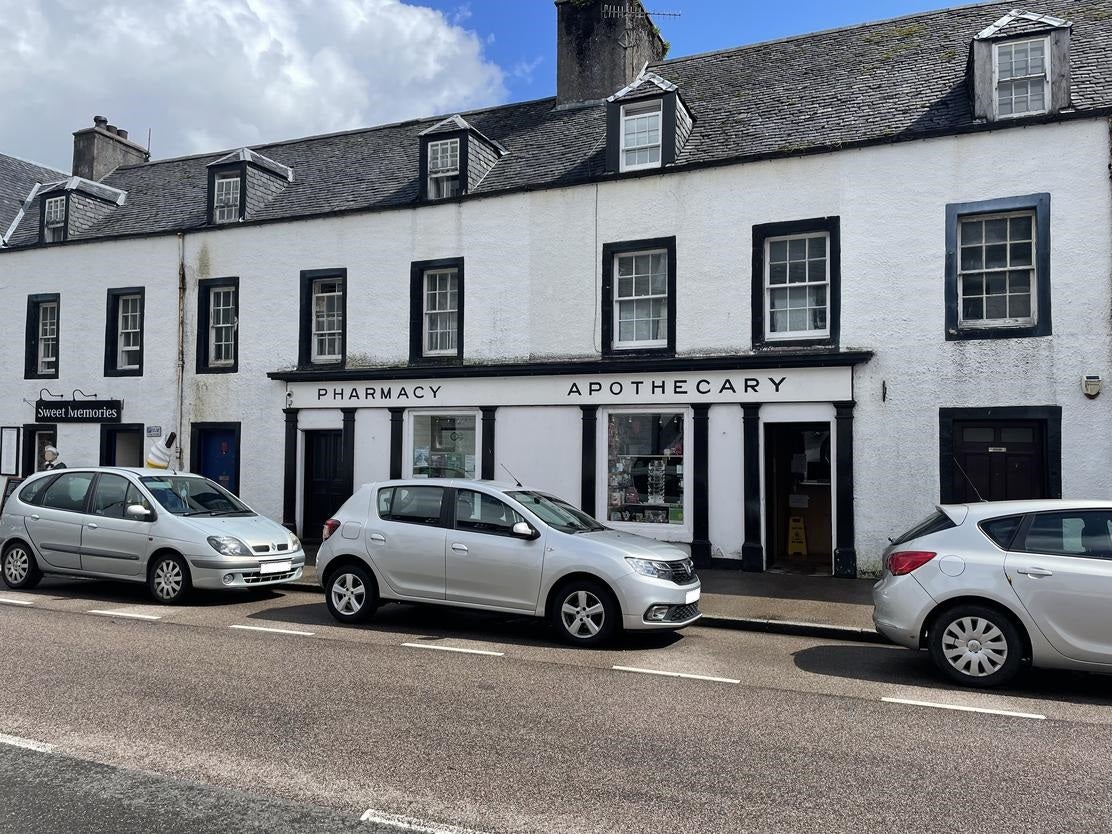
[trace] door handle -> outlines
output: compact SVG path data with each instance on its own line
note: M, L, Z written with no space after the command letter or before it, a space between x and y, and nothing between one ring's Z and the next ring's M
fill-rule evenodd
M374 533L369 535L369 539L373 542L380 544L385 544L386 540L382 534Z
M1053 576L1053 571L1035 566L1030 567L1025 567L1017 568L1016 573L1036 577Z
M451 545L451 549L457 552L464 553L468 553L468 547L460 543L455 543Z
M98 529L98 525L95 523L88 523L87 526L90 529Z
M29 517L33 520L40 520L40 515L36 514L33 514Z

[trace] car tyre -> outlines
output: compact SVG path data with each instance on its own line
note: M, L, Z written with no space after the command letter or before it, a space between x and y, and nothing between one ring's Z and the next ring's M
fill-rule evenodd
M30 589L36 586L42 578L42 573L29 546L21 542L14 542L3 551L2 566L0 573L6 586L11 589L20 590Z
M154 559L148 573L148 588L157 602L170 605L182 602L191 590L191 577L185 560L177 554L161 554Z
M981 605L968 604L956 606L945 611L936 618L930 631L928 642L930 654L936 666L953 681L966 686L985 688L1003 685L1015 676L1023 662L1024 643L1017 627L1007 615L996 609Z
M587 579L578 579L561 586L554 596L550 614L551 622L565 642L582 647L594 647L608 642L620 631L620 610L618 604L609 588L599 581Z
M347 564L337 569L329 575L326 591L326 603L331 614L339 622L349 624L364 622L372 616L378 604L378 596L375 582L369 571L361 565Z

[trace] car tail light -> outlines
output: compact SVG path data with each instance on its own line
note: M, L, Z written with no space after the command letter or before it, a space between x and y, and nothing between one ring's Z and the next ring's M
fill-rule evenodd
M887 567L890 573L895 576L905 575L915 570L933 559L938 554L927 551L901 551L889 554Z
M328 539L336 530L340 528L341 524L338 520L330 518L324 522L322 533L322 541Z

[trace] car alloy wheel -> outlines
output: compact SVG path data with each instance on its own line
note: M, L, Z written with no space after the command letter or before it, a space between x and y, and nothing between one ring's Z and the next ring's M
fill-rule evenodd
M969 686L986 687L1000 685L1014 676L1022 663L1023 644L1018 630L1009 617L999 611L982 605L960 605L939 616L931 629L929 644L930 653L937 667L955 681Z
M575 579L558 589L551 602L550 619L565 641L583 647L600 645L606 642L621 628L618 604L607 586L598 580Z
M374 612L378 602L377 587L373 578L367 569L359 565L349 563L340 567L335 573L328 576L326 584L326 600L328 609L335 619L342 623L357 623L368 619Z
M164 603L174 603L180 601L188 592L190 585L190 580L184 562L180 557L169 555L160 558L155 564L149 579L149 586L152 594L157 601Z
M41 573L30 552L25 546L19 543L14 543L4 553L2 563L2 573L5 584L12 589L30 588L37 584L41 577Z
M591 592L583 590L577 590L567 596L561 606L561 617L566 631L574 637L581 638L592 637L600 633L606 622L606 614L605 607L601 600Z

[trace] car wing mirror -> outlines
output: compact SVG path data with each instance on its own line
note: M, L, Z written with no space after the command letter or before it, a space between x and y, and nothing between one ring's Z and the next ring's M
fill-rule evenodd
M126 517L133 520L146 521L151 521L153 518L153 512L139 504L128 505L125 511Z
M516 537L529 540L534 540L540 537L540 533L526 522L522 521L514 524L511 532Z

